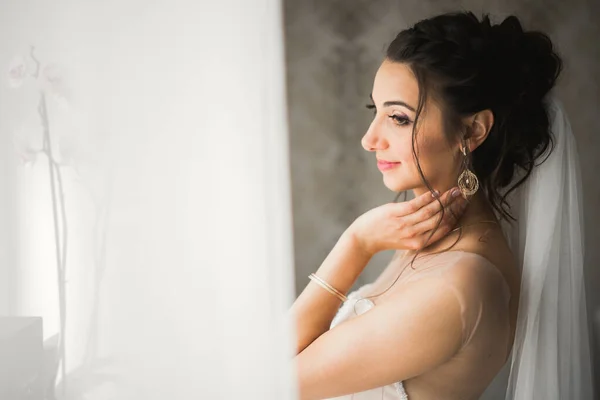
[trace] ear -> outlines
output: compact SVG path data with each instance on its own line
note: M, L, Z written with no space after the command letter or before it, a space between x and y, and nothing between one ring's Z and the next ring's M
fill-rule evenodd
M488 135L494 123L494 116L491 110L487 109L479 112L469 117L466 122L468 127L467 135L470 153L472 152L484 142Z

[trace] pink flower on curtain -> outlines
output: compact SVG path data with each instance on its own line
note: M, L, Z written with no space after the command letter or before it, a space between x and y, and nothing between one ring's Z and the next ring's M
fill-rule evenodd
M38 154L42 150L37 150L25 143L25 144L21 143L17 140L13 139L13 146L15 150L17 156L21 164L26 167L35 164Z
M32 45L30 56L33 67L30 75L34 78L39 94L36 110L39 118L28 118L21 128L16 131L12 141L18 157L24 165L32 165L37 158L38 153L42 153L47 157L54 226L54 242L56 254L56 267L58 279L59 315L60 321L57 365L61 365L63 397L66 398L67 388L66 378L67 374L65 342L67 293L66 289L68 241L68 225L61 165L56 158L59 145L58 136L50 125L49 112L51 98L60 106L68 108L69 93L67 87L63 69L55 64L42 64L36 57ZM28 63L22 56L18 56L13 59L8 69L8 81L10 86L14 88L20 87L28 75Z
M12 131L12 144L16 157L21 165L27 167L34 165L38 158L38 154L43 153L43 135L42 137L43 127L39 120L32 116L25 119L25 121Z
M7 77L8 79L8 83L11 88L16 88L20 87L28 76L28 65L26 60L23 56L19 55L14 57L9 65Z
M65 68L55 63L43 63L38 60L32 46L29 60L17 55L8 68L8 82L11 87L18 88L30 76L34 82L33 89L38 91L38 102L30 104L35 115L28 115L20 126L13 131L12 143L17 157L23 166L35 165L37 159L44 159L48 164L55 237L56 265L58 284L60 328L58 333L51 339L56 357L48 374L50 398L54 398L55 389L62 392L62 398L84 399L85 393L106 382L114 382L116 378L104 370L112 361L98 356L97 336L90 334L87 340L84 364L71 369L66 367L67 295L67 261L70 225L67 217L63 177L66 172L88 191L96 208L97 213L94 231L97 248L94 252L94 267L98 278L95 283L97 294L106 262L101 255L105 241L105 227L108 210L106 202L106 191L107 179L97 164L101 162L101 147L90 133L85 117L72 102L72 84ZM90 329L98 324L97 305L100 299L96 294L90 324ZM57 387L55 381L61 364L61 382ZM67 389L67 376L70 384ZM39 163L42 168L45 163Z

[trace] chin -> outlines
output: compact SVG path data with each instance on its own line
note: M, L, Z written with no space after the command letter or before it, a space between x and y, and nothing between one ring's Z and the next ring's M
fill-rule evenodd
M404 177L404 179L396 174L383 174L383 182L386 187L390 190L394 192L401 192L411 190L419 185L409 183Z

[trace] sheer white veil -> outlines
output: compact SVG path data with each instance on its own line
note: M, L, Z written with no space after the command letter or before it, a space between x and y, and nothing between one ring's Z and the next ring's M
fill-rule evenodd
M584 257L582 191L578 155L570 124L561 104L551 93L547 98L547 109L554 141L554 150L544 162L534 168L528 180L508 197L512 215L518 219L512 226L503 221L503 230L521 267L522 281L516 335L511 355L504 369L491 386L495 386L493 397L487 391L483 398L495 398L504 386L504 400L561 399L593 399L593 393L588 324L583 269Z

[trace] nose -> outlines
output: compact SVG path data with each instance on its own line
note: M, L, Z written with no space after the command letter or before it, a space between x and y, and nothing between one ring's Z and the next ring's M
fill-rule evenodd
M361 144L364 149L368 151L373 151L382 150L386 149L389 145L385 137L380 131L375 120L374 120L365 134L361 140Z

